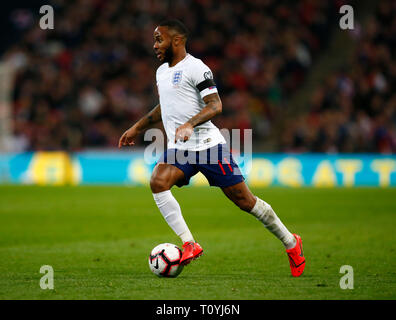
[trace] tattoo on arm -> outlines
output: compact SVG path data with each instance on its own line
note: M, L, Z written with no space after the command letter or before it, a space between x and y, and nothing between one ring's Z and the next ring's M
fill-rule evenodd
M161 121L161 111L160 104L157 105L157 106L152 109L149 113L139 120L137 126L139 129L139 131L143 130L154 124L155 124L160 121Z
M206 105L198 114L191 118L188 122L194 127L212 119L217 114L221 113L222 109L222 104L219 95L215 93L204 97L203 99L206 104Z
M161 111L159 103L147 116L148 123L151 125L152 124L154 124L160 121L161 119Z
M216 111L218 107L217 105L218 101L217 99L212 98L206 101L207 106L210 106L212 110Z

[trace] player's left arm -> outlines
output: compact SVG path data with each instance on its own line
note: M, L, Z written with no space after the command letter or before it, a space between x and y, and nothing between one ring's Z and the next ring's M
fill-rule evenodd
M203 97L203 100L206 104L204 108L197 114L185 123L176 129L175 142L178 140L188 141L193 132L194 127L195 127L212 119L213 117L222 112L222 103L220 98L217 92Z

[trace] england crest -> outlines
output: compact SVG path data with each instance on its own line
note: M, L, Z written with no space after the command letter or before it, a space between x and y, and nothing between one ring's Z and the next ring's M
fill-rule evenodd
M175 71L173 74L172 78L172 82L173 86L178 86L180 83L182 79L182 72L181 70L179 71Z

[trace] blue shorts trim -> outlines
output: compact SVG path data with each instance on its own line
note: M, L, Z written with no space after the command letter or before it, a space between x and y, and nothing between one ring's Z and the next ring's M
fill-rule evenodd
M235 162L226 144L220 144L208 149L200 151L194 151L174 149L167 149L158 161L157 163L163 162L173 165L183 171L184 175L184 179L176 184L179 187L189 184L191 177L200 172L205 176L208 181L210 186L223 187L232 186L245 180L238 166Z

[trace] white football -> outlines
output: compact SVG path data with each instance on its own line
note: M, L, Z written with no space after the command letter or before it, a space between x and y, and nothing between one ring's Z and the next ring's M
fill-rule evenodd
M182 252L180 248L174 244L168 243L163 243L156 246L151 252L149 258L149 266L151 271L156 275L160 277L177 277L182 271L184 266L180 264L180 260L182 256Z

